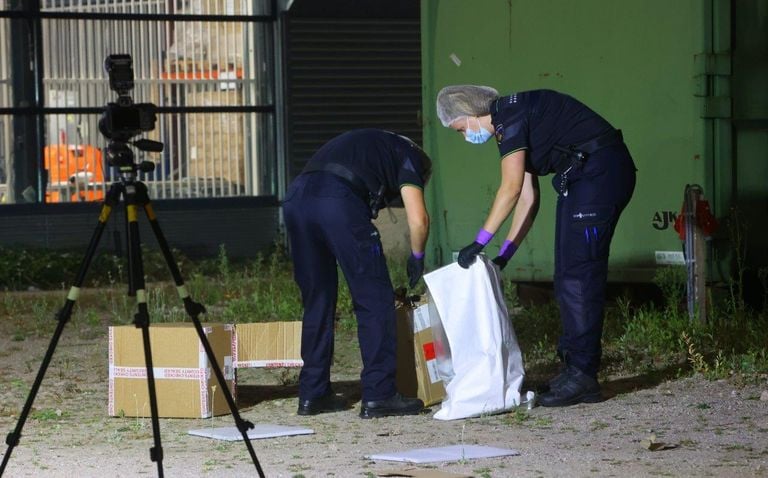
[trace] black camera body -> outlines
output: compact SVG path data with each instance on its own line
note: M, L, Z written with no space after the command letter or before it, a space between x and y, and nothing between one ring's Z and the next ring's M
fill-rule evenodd
M105 110L98 123L100 132L110 141L107 147L108 158L111 165L118 168L122 171L134 173L137 169L144 172L151 172L154 168L154 163L147 161L135 165L133 151L129 148L128 143L143 151L159 152L163 151L163 143L146 139L130 141L133 137L155 129L157 106L151 103L134 103L129 93L134 87L134 79L131 56L126 54L114 54L107 57L104 65L109 77L109 87L119 95L116 101L107 103Z
M109 76L109 83L112 90L118 93L117 101L108 103L99 123L99 129L104 136L111 140L126 142L131 138L145 132L151 131L155 128L156 118L156 105L149 103L134 103L129 93L134 87L132 60L131 55L121 54L107 56L105 63L105 68Z
M102 117L99 122L99 128L102 134L109 139L126 142L131 138L145 132L151 131L155 128L156 118L156 105L149 103L134 103L131 101L126 102L124 99L130 100L130 97L119 97L117 102L113 103L108 103Z

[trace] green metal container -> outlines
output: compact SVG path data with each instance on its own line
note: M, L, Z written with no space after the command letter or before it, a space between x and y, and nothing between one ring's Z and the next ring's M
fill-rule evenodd
M518 91L545 88L565 92L585 103L621 130L639 170L635 195L620 220L611 249L610 280L647 281L659 263L680 261L682 245L671 224L680 210L686 184L701 184L716 216L723 219L734 202L740 171L733 162L734 114L730 89L736 63L730 53L732 12L729 0L654 0L632 1L598 0L546 0L469 2L454 0L422 0L422 55L425 148L434 159L434 176L426 191L433 224L430 248L439 263L451 262L460 248L472 241L490 209L500 177L499 153L493 141L478 147L467 143L453 130L442 127L435 113L435 97L442 87L453 84L482 84L495 87L503 95ZM551 281L554 257L554 216L556 197L549 177L541 178L541 206L535 224L505 273L518 281ZM758 90L759 106L751 106L751 131L742 142L761 169L762 181L747 173L748 190L760 189L757 200L766 202L768 143L765 129L756 128L767 116L768 55L758 67L745 68L742 94ZM760 0L739 0L734 17L747 25L750 48L765 52L767 2ZM494 255L509 227L509 220L486 250ZM717 258L727 266L727 256L721 250ZM765 233L765 221L757 226Z

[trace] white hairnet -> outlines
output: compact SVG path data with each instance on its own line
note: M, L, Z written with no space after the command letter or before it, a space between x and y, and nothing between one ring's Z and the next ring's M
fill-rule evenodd
M438 93L436 102L437 114L443 126L447 127L458 118L465 116L484 116L490 112L490 104L499 97L498 91L492 87L477 85L454 85L445 87Z

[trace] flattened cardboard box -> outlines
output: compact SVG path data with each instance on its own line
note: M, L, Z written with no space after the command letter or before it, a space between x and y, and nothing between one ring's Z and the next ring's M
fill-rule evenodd
M438 373L434 341L430 324L428 304L422 304L414 309L404 304L399 304L396 310L398 347L397 352L397 369L396 382L399 392L405 396L415 396L423 400L426 406L441 402L446 396L444 385Z
M151 324L149 331L159 416L179 418L205 418L231 413L193 324L187 323ZM109 385L108 412L110 416L151 417L141 328L129 325L109 327ZM222 367L227 384L233 396L236 394L232 356L233 344L233 326L223 324L204 324L203 328L218 364Z
M235 345L233 349L234 368L265 368L288 367L300 367L304 365L301 356L301 341L302 321L285 321L283 322L251 323L235 324Z

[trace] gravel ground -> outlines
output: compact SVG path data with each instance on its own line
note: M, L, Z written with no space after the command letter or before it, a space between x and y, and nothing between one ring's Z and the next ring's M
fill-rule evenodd
M349 337L338 337L350 351L333 370L336 389L358 403L345 412L309 417L296 416L296 385L286 385L285 370L247 370L239 375L238 403L243 417L254 422L312 427L316 434L254 441L255 451L267 477L373 477L400 464L368 461L364 456L372 453L457 444L478 444L519 450L520 456L435 464L430 468L482 477L634 476L717 477L768 476L768 379L764 375L755 383L741 383L735 380L710 382L700 378L671 379L662 373L633 377L611 377L603 380L606 402L559 409L538 408L482 418L445 422L432 419L435 410L418 416L365 420L359 419L359 386L355 356ZM157 466L148 459L152 440L150 420L106 417L107 379L106 336L85 338L65 333L36 401L35 411L24 427L20 445L14 449L5 477L52 477L157 476ZM165 473L169 477L233 477L256 476L255 469L243 442L223 442L187 435L188 429L233 426L230 416L209 419L160 419ZM0 343L0 434L11 431L48 345L48 337L13 342L6 333ZM667 444L669 448L650 451L647 440L654 433L657 443Z

